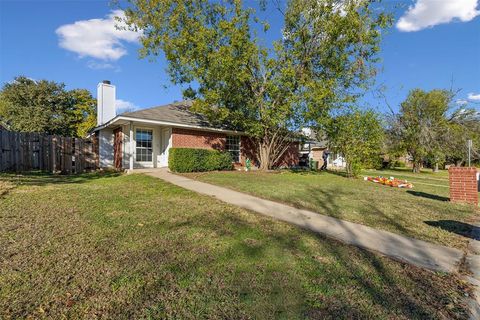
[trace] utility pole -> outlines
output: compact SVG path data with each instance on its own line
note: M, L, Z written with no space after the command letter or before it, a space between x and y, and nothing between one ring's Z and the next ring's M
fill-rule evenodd
M467 142L468 150L468 167L472 166L471 165L471 153L472 145L472 141L470 138Z

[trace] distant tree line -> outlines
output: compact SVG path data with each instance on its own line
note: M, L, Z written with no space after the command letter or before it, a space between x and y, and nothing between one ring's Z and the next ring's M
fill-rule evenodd
M401 104L398 112L390 114L382 114L369 110L365 111L350 109L333 116L319 126L318 130L321 134L320 138L327 138L331 146L343 155L347 163L347 173L353 176L357 175L363 167L380 167L386 163L393 166L400 158L411 161L413 172L418 173L423 166L431 167L435 173L444 164L465 165L468 159L467 141L472 139L472 147L471 157L472 163L478 163L480 159L480 112L475 109L464 106L455 107L454 100L455 93L449 90L442 90L438 89L427 92L420 89L413 89ZM386 157L390 161L383 161Z
M475 109L463 106L455 108L453 100L455 95L451 90L434 90L427 92L420 89L413 89L409 94L405 101L401 103L399 113L393 115L390 119L390 124L387 128L388 146L388 153L394 156L408 154L413 164L413 171L418 172L423 165L427 165L435 171L442 165L446 163L461 165L465 164L467 160L467 141L472 140L474 148L471 155L474 162L480 159L477 151L480 146L480 112Z
M80 89L66 90L64 84L46 80L35 80L22 76L18 76L12 81L5 84L0 91L0 120L3 125L13 131L26 132L35 132L74 137L85 137L88 131L96 125L96 101L88 90Z

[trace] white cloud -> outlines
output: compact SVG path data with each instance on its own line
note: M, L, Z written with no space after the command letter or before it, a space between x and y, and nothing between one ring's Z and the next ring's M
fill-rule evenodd
M468 95L468 99L472 101L480 101L480 92L479 94L469 93Z
M138 109L139 109L139 107L133 103L131 102L120 99L116 99L116 110L117 114L134 111Z
M432 27L436 25L450 22L457 19L463 22L470 21L480 14L480 12L477 8L477 0L417 0L414 6L409 6L407 11L399 20L396 25L397 29L406 32L417 31L425 28Z
M123 22L116 21L115 17L124 18L125 16L123 10L114 10L103 19L94 19L77 21L72 24L63 25L56 29L56 33L59 38L59 46L67 50L77 53L80 57L84 57L88 56L97 59L109 61L115 61L128 53L124 46L124 42L137 42L142 32L138 32L127 30L118 30L115 25L125 26Z
M459 105L464 105L468 104L468 101L464 99L458 99L457 101L456 99L456 104Z
M109 63L99 62L93 60L89 60L87 63L87 67L94 70L108 69L112 69L116 68L113 64Z

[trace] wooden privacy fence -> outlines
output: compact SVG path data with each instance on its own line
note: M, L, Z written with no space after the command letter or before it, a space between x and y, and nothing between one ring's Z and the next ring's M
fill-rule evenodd
M0 129L0 171L14 171L18 172L34 170L39 170L54 173L80 173L98 168L97 143L96 139L84 139L34 133L26 133L14 132Z

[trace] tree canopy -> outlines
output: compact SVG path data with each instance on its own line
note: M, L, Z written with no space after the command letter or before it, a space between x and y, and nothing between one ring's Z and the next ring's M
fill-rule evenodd
M466 160L467 148L467 140L472 139L479 144L480 126L480 117L477 111L461 107L453 110L452 102L454 94L450 91L437 89L427 92L420 89L412 89L405 101L401 103L400 110L390 131L392 144L396 149L407 153L413 158L414 172L418 172L424 162L429 162L436 171L439 165L447 160L460 164Z
M370 110L367 111L353 110L337 116L330 120L330 124L327 127L327 136L333 148L344 156L346 163L347 176L357 176L362 168L375 166L379 159L384 137L384 129L377 113Z
M5 124L13 131L46 133L67 136L76 136L83 137L96 123L96 102L92 97L89 91L84 89L78 89L67 91L64 84L51 81L43 80L36 81L23 76L18 76L11 82L5 84L0 91L0 117Z
M284 7L278 6L275 12L284 19L284 27L277 41L269 44L260 41L260 34L265 34L269 27L268 23L259 19L256 11L239 0L212 1L204 0L129 0L130 6L126 8L126 22L131 28L143 30L141 57L153 57L163 53L168 63L167 71L173 83L187 86L184 94L186 98L194 99L194 109L207 115L214 122L228 123L231 127L246 132L256 145L261 170L274 167L290 143L294 132L307 122L318 121L327 114L330 109L355 100L359 88L367 86L375 71L375 64L381 36L381 29L391 24L391 17L379 11L373 10L371 0L331 0L313 1L289 0ZM266 1L260 1L260 7L264 9L268 5Z
M459 108L452 113L448 118L449 126L449 133L446 141L447 147L446 160L457 165L461 165L467 163L468 158L467 145L467 140L472 140L473 148L471 154L471 160L476 161L480 161L480 112L472 108Z

